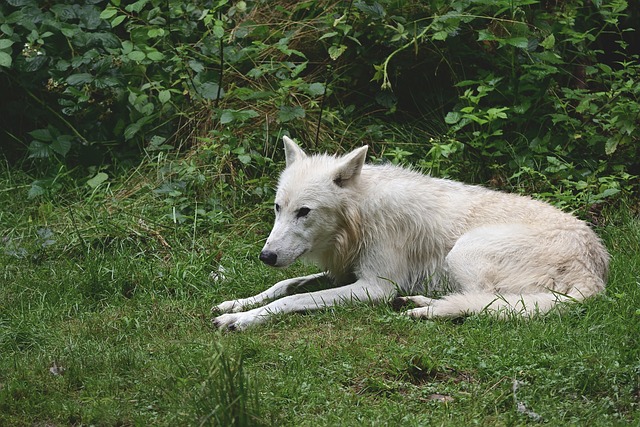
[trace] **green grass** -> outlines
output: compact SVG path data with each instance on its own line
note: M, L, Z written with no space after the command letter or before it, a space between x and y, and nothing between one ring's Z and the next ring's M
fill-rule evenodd
M500 321L479 315L460 321L411 321L382 306L353 305L302 315L281 316L265 325L240 333L221 333L211 328L209 310L213 303L256 293L279 280L314 269L299 265L287 271L267 269L256 259L271 216L259 207L243 219L217 223L202 220L176 226L166 218L170 207L150 193L137 200L112 200L114 195L106 191L103 197L70 196L66 199L25 202L22 178L4 173L0 203L0 425L280 425L303 426L368 425L484 425L491 426L537 424L536 413L546 425L639 425L640 415L640 221L629 214L608 213L600 232L613 256L607 294L541 319ZM214 280L219 264L225 267L225 279Z

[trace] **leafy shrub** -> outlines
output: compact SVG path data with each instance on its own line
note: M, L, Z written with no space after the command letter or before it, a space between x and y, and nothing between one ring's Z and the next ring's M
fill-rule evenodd
M462 2L431 2L421 8L414 5L412 15L375 12L384 23L384 29L375 34L378 41L389 53L375 65L374 79L380 83L381 90L403 93L405 81L415 85L417 73L425 81L432 80L448 83L427 101L449 112L442 117L448 128L441 137L436 135L423 151L430 160L424 163L429 169L433 168L433 154L440 154L448 165L449 171L461 176L459 164L464 164L464 179L491 180L500 185L509 182L557 197L559 203L575 204L576 195L580 205L597 203L624 190L637 189L637 162L639 135L638 56L634 56L624 37L629 25L637 25L627 15L628 4L624 1L588 4L572 2L555 5L530 0ZM616 48L614 53L603 51L605 45ZM439 101L448 94L455 102ZM455 88L455 93L448 92L446 86ZM446 78L439 68L448 70ZM392 1L383 3L392 8ZM425 66L421 73L417 66Z
M26 141L30 157L45 159L75 155L77 161L88 151L95 155L126 156L133 147L139 148L170 137L185 116L190 96L213 101L221 95L216 83L219 75L218 40L224 35L216 30L221 25L215 10L200 9L194 4L186 5L180 2L141 1L121 6L118 0L103 10L104 1L90 1L81 6L72 1L59 2L53 5L27 0L11 0L0 9L4 22L1 28L8 43L12 43L14 55L2 65L9 66L9 85L16 95L10 107L14 107L24 94L33 99L38 113L25 127L31 138Z
M187 3L175 1L142 0L131 3L90 1L81 6L72 1L63 1L52 5L30 0L11 0L0 5L0 53L1 84L7 88L8 100L2 108L3 128L14 145L4 149L6 156L22 150L37 166L44 178L35 182L30 195L34 197L59 188L54 185L71 165L91 166L88 176L95 176L98 167L135 161L143 151L150 154L204 142L209 153L214 146L219 147L217 162L225 163L226 152L234 155L241 168L263 160L259 144L252 143L259 131L253 130L244 136L243 128L273 121L286 125L305 118L305 104L314 104L326 91L322 82L306 82L301 77L309 62L302 53L288 46L296 33L253 21L253 2L201 1ZM233 129L236 136L227 144L207 143L218 140L229 140L228 129ZM277 61L264 60L275 52L279 57ZM228 99L235 100L234 106L223 104ZM86 176L85 168L81 168L80 177Z
M356 0L344 4L319 0L292 4L255 1L208 1L140 0L132 2L93 0L80 5L68 0L51 4L27 0L10 0L0 5L0 83L7 95L0 114L6 140L14 144L4 151L9 158L21 146L41 173L30 194L36 196L59 188L62 176L105 177L97 174L106 167L138 161L142 152L152 159L173 149L194 147L197 157L185 160L183 172L193 159L214 169L216 188L242 203L267 196L269 183L260 177L276 174L271 158L282 158L276 141L285 131L314 147L334 150L339 140L371 144L374 157L400 162L411 162L439 175L514 187L547 194L562 204L586 206L638 188L638 77L639 61L625 37L637 24L625 0L589 3L578 1L552 3L533 0L396 2L389 0ZM250 187L248 191L233 191L240 184ZM198 182L198 172L185 181Z

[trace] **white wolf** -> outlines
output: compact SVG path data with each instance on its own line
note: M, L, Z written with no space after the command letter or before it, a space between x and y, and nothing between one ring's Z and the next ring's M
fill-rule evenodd
M486 311L502 317L512 313L528 316L548 311L559 302L583 299L604 290L609 258L603 244L586 223L545 203L521 196L431 177L393 165L364 165L368 147L361 147L342 157L307 154L289 138L284 137L286 167L280 178L275 201L275 223L260 255L262 262L274 267L286 267L301 257L314 262L327 272L282 281L253 297L223 302L211 309L221 315L212 320L221 329L242 329L264 322L273 314L316 309L350 301L386 301L397 295L452 292L438 300L419 295L397 298L399 304L411 302L419 306L404 313L417 318L453 317ZM304 285L327 277L338 287L313 292L293 293ZM248 310L268 300L273 302Z

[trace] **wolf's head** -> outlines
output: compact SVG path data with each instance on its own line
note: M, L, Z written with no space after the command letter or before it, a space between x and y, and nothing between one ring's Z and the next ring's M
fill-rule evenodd
M357 210L353 205L357 196L357 183L366 158L367 146L361 147L341 157L322 155L308 156L292 139L283 137L286 161L286 167L280 178L275 201L275 224L259 257L265 264L276 267L286 267L302 256L319 264L324 268L330 268L336 261L331 259L340 254L340 245L344 245L356 231L356 224L359 220Z

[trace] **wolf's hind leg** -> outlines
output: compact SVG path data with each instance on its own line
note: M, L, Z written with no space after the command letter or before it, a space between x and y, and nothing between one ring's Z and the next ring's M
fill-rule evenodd
M496 301L499 297L489 293L484 294L454 294L448 295L440 299L430 299L430 304L417 307L406 311L401 314L414 318L422 318L426 319L439 318L454 318L468 315L472 313L479 313Z
M559 303L574 299L580 299L593 294L604 287L604 281L590 272L603 263L594 262L595 255L585 252L584 247L595 244L589 241L591 234L572 229L566 230L559 226L544 228L518 224L504 224L476 228L460 237L445 259L447 273L456 291L437 300L433 300L429 306L411 309L405 314L418 318L455 317L484 312L503 318L515 315L530 317L547 312Z

